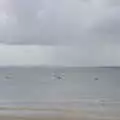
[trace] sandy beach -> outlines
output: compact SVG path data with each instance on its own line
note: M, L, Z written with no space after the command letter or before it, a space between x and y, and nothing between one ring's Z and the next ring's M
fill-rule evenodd
M120 118L109 118L95 117L82 116L80 117L35 117L37 116L31 117L22 117L8 116L0 116L0 120L120 120Z
M46 110L41 110L41 111L36 109L36 110L33 111L29 110L29 111L21 109L22 110L17 110L18 109L14 110L3 110L3 113L1 110L0 116L0 120L120 120L119 112L114 114L112 113L106 112L108 111L95 112L81 110L60 109L48 110L44 111Z

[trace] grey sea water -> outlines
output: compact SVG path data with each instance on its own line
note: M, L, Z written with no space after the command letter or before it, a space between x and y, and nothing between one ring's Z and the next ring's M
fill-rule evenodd
M120 68L98 68L96 67L92 68L66 67L61 67L56 68L48 67L3 67L5 68L0 68L0 107L10 107L8 108L17 107L22 107L25 109L36 109L34 108L46 110L53 109L53 110L60 109L80 109L84 110L97 112L102 111L108 111L112 113L115 113L115 115L119 116L120 106ZM54 77L54 74L58 75L63 75L62 79L58 79Z

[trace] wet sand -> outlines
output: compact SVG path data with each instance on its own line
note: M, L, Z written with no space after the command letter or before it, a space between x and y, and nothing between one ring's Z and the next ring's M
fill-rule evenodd
M83 116L85 117L82 116L78 118L72 117L34 117L36 116L32 117L21 117L7 116L0 116L0 120L120 120L120 118L101 118L103 117L99 118L100 117L96 118L98 117L93 117Z
M35 111L37 112L33 111L34 112L28 111L29 114L24 114L27 112L22 110L22 114L20 109L20 111L15 110L15 111L10 112L10 114L6 111L2 112L5 114L0 113L0 120L120 120L120 116L115 115L111 115L109 112L109 114L105 112L104 113L96 112L95 114L95 112L76 110L63 110L65 111L61 110L60 112L60 110L56 112L57 111L52 111L55 114L51 114L53 115L49 114L51 111L50 111L45 114L41 113L45 111ZM120 113L118 112L117 112L118 114ZM36 113L38 114L35 114Z
M5 116L0 116L0 120L79 120L77 119L64 118L62 116L61 118L55 117L50 118L48 117L49 118L45 117L47 118L38 117L40 118L36 117L38 118L35 117L31 118L19 117ZM83 118L82 118L78 118L82 120L88 120Z

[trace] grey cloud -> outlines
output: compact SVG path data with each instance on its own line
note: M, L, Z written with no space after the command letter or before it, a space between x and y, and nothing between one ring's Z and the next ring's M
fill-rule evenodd
M11 44L37 44L58 45L70 45L77 44L77 45L86 43L89 44L97 44L98 42L109 43L109 41L114 43L114 40L118 41L120 37L119 32L120 34L120 16L119 18L120 10L120 1L118 0L11 0L11 5L10 3L12 10L12 14L7 14L7 18L3 18L7 20L4 26L0 20L0 36L1 40L0 40L2 43ZM2 17L1 19L4 21Z

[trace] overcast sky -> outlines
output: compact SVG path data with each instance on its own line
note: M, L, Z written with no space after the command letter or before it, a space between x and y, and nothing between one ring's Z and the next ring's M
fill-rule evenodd
M115 45L111 44L97 47L95 46L89 46L89 47L86 45L77 47L69 46L48 46L30 45L22 45L24 46L18 45L5 45L1 44L0 47L0 66L27 66L25 65L30 66L45 65L51 66L55 65L60 66L117 66L119 65L120 67L120 57L118 51L120 51L120 49L119 45Z
M57 45L63 44L61 45L76 44L80 44L84 43L88 44L94 44L98 42L107 43L111 42L112 43L119 43L120 34L120 1L118 0L0 0L0 6L1 4L0 11L0 41L4 43L11 44L41 44L54 45L59 44Z
M49 46L39 46L35 45L37 46L32 45L26 46L22 45L24 46L14 45L5 45L1 44L0 47L0 66L13 66L20 65L25 66L23 65L27 66L31 65L33 66L40 65L52 65L53 61L53 48Z
M96 65L94 66L107 65L120 65L120 20L120 0L0 0L0 44L1 42L0 49L0 65L14 65L12 64L19 65L39 65L43 64L56 65L78 65L82 66L86 65L91 66ZM76 45L79 47L65 47L65 45ZM42 45L49 45L47 46L40 46ZM19 46L23 44L25 46ZM54 45L60 45L58 47Z

